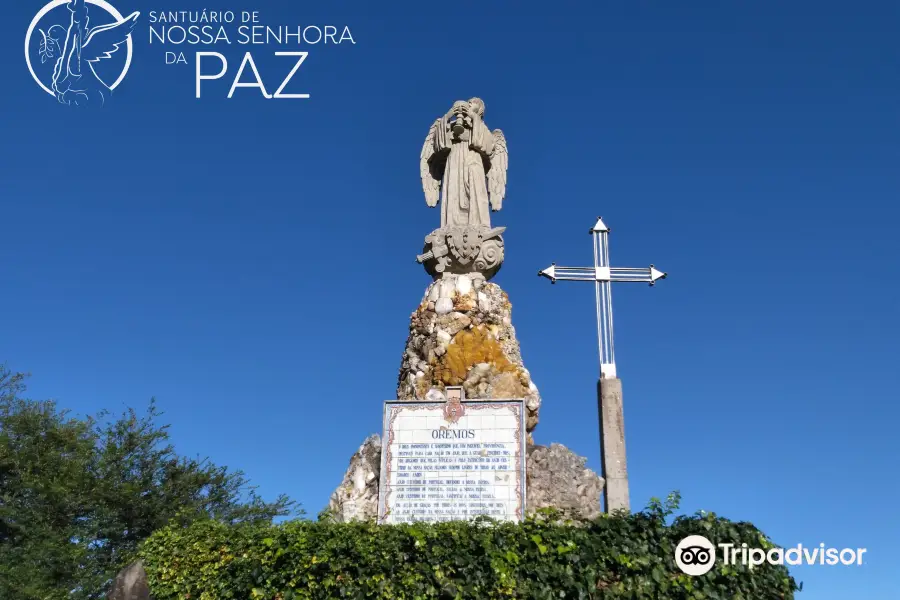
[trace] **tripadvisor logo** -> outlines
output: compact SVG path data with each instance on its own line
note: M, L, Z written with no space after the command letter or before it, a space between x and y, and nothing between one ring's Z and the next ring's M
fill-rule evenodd
M696 576L703 575L711 570L715 562L715 549L713 545L709 540L702 536L695 535L684 538L677 546L675 552L675 557L676 565L685 573L689 575Z
M766 549L750 548L747 544L721 543L716 546L704 536L692 535L681 540L675 550L675 562L681 571L692 576L699 576L707 573L714 567L716 560L716 547L720 548L722 564L729 566L740 564L751 569L765 564L785 566L816 565L832 566L840 564L845 565L862 565L865 548L826 548L823 542L816 547L806 547L801 544L787 549L778 547Z
M28 28L25 39L25 57L27 66L34 80L42 90L53 96L62 104L84 106L102 106L125 77L130 65L133 51L131 34L140 12L134 12L125 17L105 0L51 0L36 15Z

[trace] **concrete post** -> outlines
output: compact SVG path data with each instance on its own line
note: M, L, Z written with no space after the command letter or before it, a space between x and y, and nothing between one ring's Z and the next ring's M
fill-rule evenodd
M598 410L600 423L601 461L602 474L605 479L603 491L604 509L606 513L621 510L630 511L630 505L624 434L624 424L621 380L617 378L600 378L598 382Z

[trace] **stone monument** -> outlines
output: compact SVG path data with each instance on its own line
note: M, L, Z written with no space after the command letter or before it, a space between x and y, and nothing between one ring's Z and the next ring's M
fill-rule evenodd
M484 124L485 104L480 98L454 102L449 112L432 122L420 155L420 173L427 206L441 206L441 226L426 236L423 251L416 259L433 279L410 320L409 332L399 371L396 402L447 402L448 390L458 388L467 400L521 400L525 433L525 511L529 513L544 507L555 507L589 519L599 515L603 479L585 466L586 460L559 444L536 446L532 435L538 423L541 396L524 364L512 322L510 297L492 280L504 262L503 227L491 227L490 212L500 211L506 192L508 156L505 134ZM330 499L329 513L337 521L377 520L382 462L382 439L372 434L351 459L348 471Z

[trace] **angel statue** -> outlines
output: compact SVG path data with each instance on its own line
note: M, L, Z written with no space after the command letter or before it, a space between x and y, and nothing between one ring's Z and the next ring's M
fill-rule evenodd
M490 211L500 211L506 191L508 159L506 139L500 129L490 131L484 122L485 104L480 98L455 102L448 113L433 122L420 154L420 172L427 205L431 207L441 204L441 227L426 237L425 252L416 258L435 277L453 273L467 273L488 279L498 270L503 259L503 241L500 235L506 228L490 228Z
M135 12L122 20L90 28L86 0L70 0L67 7L71 14L69 25L62 42L54 35L62 35L63 27L56 24L46 32L42 31L42 61L59 53L54 67L52 83L52 89L60 103L82 105L93 104L102 105L111 92L110 87L98 77L93 68L92 64L108 58L126 42L136 23L140 12Z
M506 141L503 133L499 128L491 132L483 121L485 104L479 97L466 101L457 101L448 113L438 119L432 124L421 153L420 168L427 206L434 207L441 201L441 226L468 225L490 225L489 205L495 211L500 211L505 194L508 160Z

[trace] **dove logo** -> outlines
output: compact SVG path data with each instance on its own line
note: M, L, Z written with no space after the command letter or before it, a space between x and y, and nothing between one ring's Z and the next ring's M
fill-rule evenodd
M132 32L140 13L134 12L125 18L105 0L51 0L36 15L28 28L25 39L25 57L28 68L37 85L61 104L81 106L103 106L127 74L132 58Z

